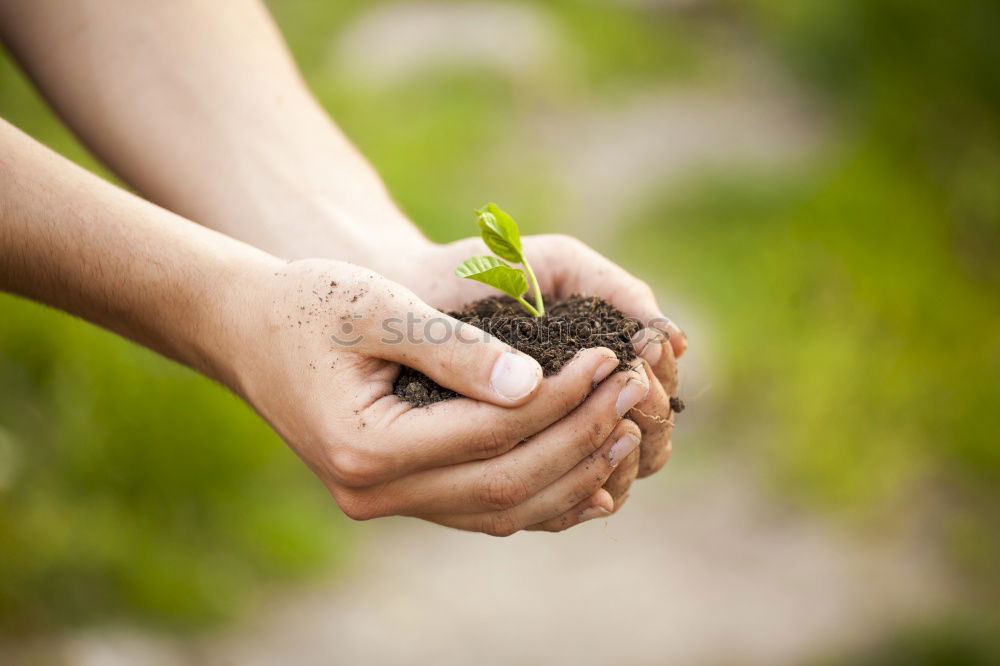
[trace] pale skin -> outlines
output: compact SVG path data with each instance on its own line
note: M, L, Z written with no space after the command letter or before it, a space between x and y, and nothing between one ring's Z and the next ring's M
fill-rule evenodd
M684 336L661 313L648 286L574 239L555 235L526 237L523 245L547 294L582 292L602 295L633 317L658 323L636 337L643 362L627 372L614 372L609 349L585 350L557 375L536 381L495 382L508 347L465 326L466 342L384 344L373 327L385 317L429 319L490 292L484 285L451 277L451 266L485 249L477 238L440 246L427 241L393 203L381 181L308 92L266 10L245 0L155 2L134 0L0 0L0 35L61 115L94 152L152 204L103 182L44 149L5 123L1 129L0 288L63 308L155 349L224 383L254 406L321 479L344 511L355 519L407 514L450 526L504 536L522 529L560 530L619 509L634 478L654 473L669 459L672 424L668 398L676 393L676 360L685 350ZM390 395L399 362L419 369L468 397L417 409ZM365 341L349 348L329 340L347 316Z

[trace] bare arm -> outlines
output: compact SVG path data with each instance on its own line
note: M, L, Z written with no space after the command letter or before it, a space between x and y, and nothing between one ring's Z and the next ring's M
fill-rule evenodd
M0 0L0 36L59 113L98 157L145 197L179 214L289 259L315 255L320 240L326 255L363 263L385 243L387 229L402 242L416 242L420 232L397 210L376 173L328 117L305 86L275 25L263 5L255 0L74 0ZM337 247L329 247L334 230Z
M263 268L282 264L264 252L192 223L114 187L41 146L5 121L0 120L0 289L17 293L83 317L222 380L228 371L218 354L210 353L209 346L223 339L224 314L239 305L233 286L238 275L249 276Z

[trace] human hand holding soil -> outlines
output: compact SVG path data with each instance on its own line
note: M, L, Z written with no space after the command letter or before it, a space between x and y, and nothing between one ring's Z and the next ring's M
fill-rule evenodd
M615 503L601 487L618 466L635 465L641 429L624 415L647 395L650 384L641 365L617 373L619 359L604 347L583 350L556 375L542 379L539 364L484 333L434 310L406 288L364 268L335 260L294 261L249 285L258 307L234 320L232 387L249 401L322 480L346 514L358 520L390 515L408 515L463 529L504 536L522 529L561 530L587 519L609 514ZM400 363L417 369L466 397L417 408L392 394ZM412 334L398 335L407 320L413 321Z
M605 486L615 499L616 509L621 506L634 479L649 476L662 468L669 459L674 421L670 397L678 395L677 359L686 350L686 336L660 310L650 287L575 238L558 234L522 237L525 252L535 266L542 291L559 301L577 293L600 296L619 309L626 315L645 325L633 338L635 352L646 364L653 379L648 396L630 412L629 417L639 425L642 435L640 451L616 470ZM392 259L384 263L386 271L427 301L444 310L458 310L464 305L495 293L489 286L480 283L456 279L449 269L470 255L483 252L484 244L477 236L442 245L426 242L410 243L408 252L391 253Z

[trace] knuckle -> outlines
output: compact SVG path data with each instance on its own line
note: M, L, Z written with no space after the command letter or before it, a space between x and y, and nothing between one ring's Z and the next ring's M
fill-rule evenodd
M383 515L378 509L377 504L363 495L348 493L340 493L334 496L343 513L349 518L356 521L365 521L380 517Z
M574 437L577 455L581 459L591 456L602 446L607 439L614 424L600 419L592 421L588 421L575 430Z
M501 511L488 514L484 521L482 528L482 532L495 537L507 537L512 535L519 531L519 527L510 512L506 511Z
M492 510L504 510L512 508L524 502L529 496L529 489L522 478L499 465L491 465L485 474L481 484L480 501L485 508Z
M404 287L393 283L383 276L372 273L364 275L351 289L344 292L351 295L347 305L350 312L367 315L359 318L359 324L368 329L374 329L377 323L396 317L413 308L409 304L417 300L415 295Z
M493 458L507 452L512 448L515 441L515 437L512 431L512 427L506 424L498 424L486 430L480 443L480 455L481 459L486 459Z
M648 283L640 279L634 279L631 284L629 289L632 293L632 295L643 300L654 300L655 298L653 289Z
M384 466L375 456L368 452L349 446L337 448L329 454L328 468L335 481L344 486L351 487L362 487L374 485L384 480L385 473Z

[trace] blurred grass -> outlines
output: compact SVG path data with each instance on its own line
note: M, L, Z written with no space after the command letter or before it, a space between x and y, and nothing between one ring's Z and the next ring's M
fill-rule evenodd
M254 602L259 582L272 577L295 578L325 566L341 547L335 511L322 488L249 409L224 390L186 370L69 317L5 297L0 304L0 391L5 396L0 412L5 449L0 457L6 479L0 492L0 620L6 632L31 632L59 625L134 616L180 628L196 626L232 615Z
M607 251L631 258L630 268L658 284L669 284L704 315L718 374L703 439L720 455L738 445L795 501L889 532L916 523L966 583L967 617L985 626L997 622L1000 476L1000 186L1000 86L996 4L977 0L945 4L893 0L828 3L767 0L704 3L685 11L575 0L542 3L578 55L571 78L583 83L553 92L525 88L502 73L479 67L432 72L387 89L370 86L331 67L331 40L346 23L378 3L288 0L271 5L307 78L325 105L377 166L404 208L437 240L467 235L469 208L488 198L510 203L532 232L558 227L562 196L544 162L529 149L511 159L502 145L533 108L585 104L633 89L710 84L719 73L719 32L750 35L829 113L835 139L810 167L789 172L718 169L691 174L687 182L640 203ZM221 389L102 332L35 306L2 298L0 310L0 627L12 631L46 630L59 624L127 616L187 626L230 615L251 604L266 583L309 574L345 548L343 532L322 489L253 415ZM0 61L0 114L89 168L97 167L57 122L7 61ZM953 630L947 622L931 648L987 654L979 630ZM921 641L891 638L884 649L901 656Z

